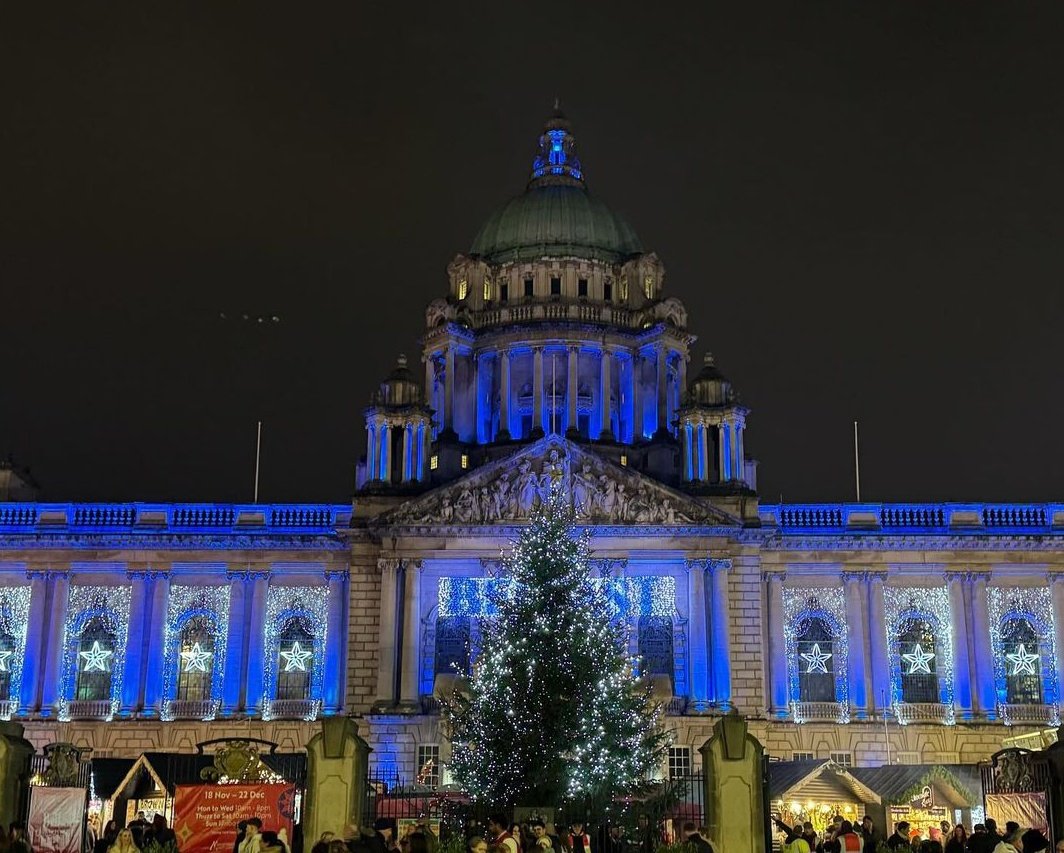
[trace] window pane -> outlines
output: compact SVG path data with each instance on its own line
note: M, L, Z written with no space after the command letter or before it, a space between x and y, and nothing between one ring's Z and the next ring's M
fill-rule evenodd
M417 764L418 768L416 784L432 787L439 787L440 780L439 746L434 744L423 744L418 746L417 753Z
M185 624L180 635L179 666L176 698L180 700L203 701L210 699L215 647L212 622L204 617L194 617Z
M803 702L836 702L834 635L823 619L813 618L802 621L798 627L798 634L796 639L797 665L799 677L799 699Z
M1012 704L1028 704L1035 705L1043 703L1041 661L1038 636L1029 622L1025 619L1018 619L1007 622L1002 632L1002 645L1005 664L1007 703Z
M13 661L16 646L14 637L7 633L0 633L0 701L11 699L10 692Z
M110 699L115 638L101 619L93 619L84 629L78 642L77 670L74 699L78 701L100 701Z
M685 746L669 747L668 758L669 779L672 779L691 775L691 752L690 747Z
M315 648L313 636L303 628L298 617L288 621L280 635L277 652L278 658L278 670L276 696L276 700L306 700L310 698L311 676L313 672Z
M437 674L463 673L468 674L470 670L469 650L470 634L470 621L468 617L454 616L438 618L436 625L435 670Z
M937 667L937 652L934 633L930 624L922 620L915 620L899 638L902 701L908 703L940 703Z
M638 630L639 653L642 659L642 672L647 675L673 675L673 627L671 617L644 616L639 619Z

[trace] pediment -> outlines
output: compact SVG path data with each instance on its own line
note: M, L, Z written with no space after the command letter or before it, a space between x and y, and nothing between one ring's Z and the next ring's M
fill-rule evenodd
M740 522L718 509L702 503L643 474L615 464L561 437L550 435L501 460L497 460L384 514L379 520L384 523L426 525L502 525L524 521L545 501L554 482L559 483L578 523L612 525L684 526L693 524L736 525Z

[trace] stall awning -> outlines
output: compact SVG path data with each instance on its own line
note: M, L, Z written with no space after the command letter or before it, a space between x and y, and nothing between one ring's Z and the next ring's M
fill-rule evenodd
M978 766L972 765L889 765L873 768L852 768L851 773L871 790L875 791L883 803L907 805L917 798L924 787L931 787L936 794L939 802L955 808L968 808L982 803L982 784Z
M813 799L823 802L835 800L848 800L866 804L880 802L880 796L853 775L852 768L844 768L829 760L769 762L769 793L771 801L788 800L806 800Z

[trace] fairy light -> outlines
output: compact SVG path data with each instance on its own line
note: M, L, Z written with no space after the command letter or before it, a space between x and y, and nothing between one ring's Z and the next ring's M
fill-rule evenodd
M293 620L297 620L301 628L314 638L314 644L311 663L310 708L306 719L314 720L322 704L325 659L327 642L328 598L328 587L296 587L276 586L271 584L268 589L266 603L264 659L264 689L263 720L271 719L270 701L276 694L279 667L283 652L293 653L291 648L281 649L280 637L286 626Z
M884 590L885 619L890 662L891 699L899 722L905 725L908 716L898 713L899 707L904 704L902 688L903 666L908 667L903 674L930 673L930 653L921 647L903 655L899 638L922 622L930 626L934 639L935 650L933 654L940 702L944 707L944 723L951 725L955 723L952 627L952 609L947 587L896 587L886 586Z
M0 634L9 638L14 648L0 654L5 655L3 662L3 669L8 675L8 696L0 696L0 700L7 700L6 709L2 719L9 719L11 715L17 712L21 691L26 641L28 628L31 587L27 585L0 587Z
M1008 631L1018 620L1024 620L1030 625L1038 639L1038 661L1031 661L1029 649L1023 646L1025 671L1031 672L1039 663L1043 692L1043 703L1055 709L1050 725L1060 725L1059 701L1060 695L1056 674L1057 652L1054 641L1054 614L1051 591L1046 587L991 587L987 590L996 692L1003 721L1008 725L1008 677L1018 673L1009 671L1009 663L1019 666L1021 661L1011 660L1017 656L1005 654L1005 638Z
M129 586L70 586L67 615L64 630L63 661L58 716L61 721L70 721L78 668L83 659L80 644L82 634L91 623L99 621L115 640L108 661L110 672L110 709L105 718L109 721L118 710L122 690L128 633L131 592Z
M206 586L174 584L170 586L164 637L164 701L161 716L163 720L173 720L169 704L176 699L179 676L182 668L188 671L191 660L183 657L180 650L182 632L191 620L197 619L209 625L213 640L213 652L209 662L200 656L196 665L203 672L210 666L211 678L208 719L212 719L221 704L226 656L226 644L229 628L229 588L224 586Z
M837 720L840 724L849 722L848 678L847 674L848 640L844 589L840 586L824 588L805 588L787 587L783 588L785 646L787 659L789 695L794 721L798 723L806 722L801 713L802 703L800 685L803 664L811 664L805 672L826 671L827 667L822 670L812 670L811 663L798 653L799 638L813 618L822 620L832 635L832 658L835 680L835 695L839 710ZM818 646L818 654L824 655Z

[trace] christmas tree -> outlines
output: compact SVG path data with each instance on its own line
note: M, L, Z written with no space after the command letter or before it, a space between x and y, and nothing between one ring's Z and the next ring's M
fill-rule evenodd
M612 618L605 590L591 578L588 535L574 536L571 512L556 489L517 541L491 594L498 613L483 626L481 647L467 690L445 699L444 712L452 744L451 771L457 782L476 798L500 805L606 804L617 794L640 785L660 765L669 741L660 724L660 709L650 699L648 685L636 677L636 662L627 653L627 629L622 618Z

